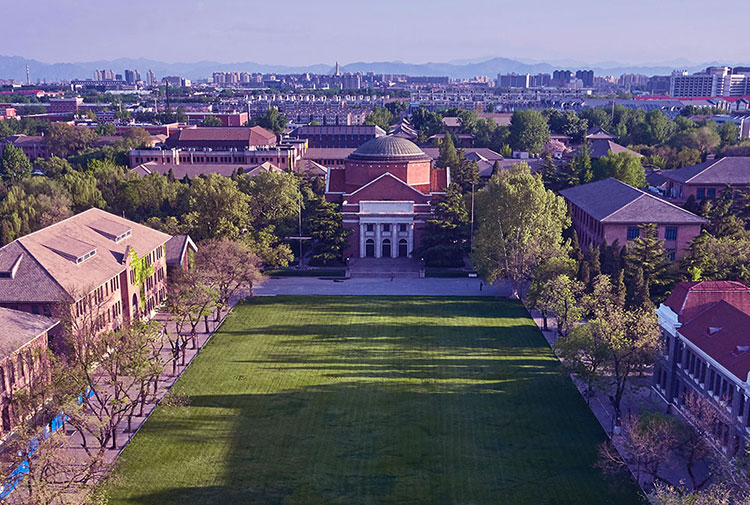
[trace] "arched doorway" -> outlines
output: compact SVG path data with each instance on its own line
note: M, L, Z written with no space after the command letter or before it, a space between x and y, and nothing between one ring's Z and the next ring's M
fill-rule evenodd
M374 257L375 255L375 243L373 239L367 239L365 245L365 256L368 257Z
M381 257L388 258L386 257L391 257L391 243L390 239L385 238L382 242L382 246Z
M398 251L398 256L401 257L407 257L408 255L408 247L407 240L405 239L401 239L399 240Z

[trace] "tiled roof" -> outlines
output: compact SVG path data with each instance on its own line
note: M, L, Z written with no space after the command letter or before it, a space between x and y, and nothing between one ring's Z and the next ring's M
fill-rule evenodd
M750 326L750 316L723 300L713 304L680 328L678 332L715 360L726 369L742 381L747 381L750 370L750 336L747 331Z
M0 307L0 339L0 360L11 354L43 333L49 330L58 324L57 320L44 316Z
M332 159L343 160L355 150L354 148L308 148L304 155L305 159L319 160Z
M589 156L593 159L598 159L607 156L610 152L614 154L622 152L626 152L638 157L642 157L642 155L625 147L618 144L610 139L602 138L593 138L589 140Z
M123 271L126 249L131 248L140 256L147 254L169 239L169 235L96 208L92 208L72 217L20 238L0 249L0 265L6 266L15 261L21 251L24 255L16 273L12 278L0 278L0 301L58 301L75 299L106 282ZM125 228L131 232L116 242L114 235ZM25 296L36 297L36 300L23 300Z
M600 222L629 224L634 223L698 224L706 222L706 220L677 206L631 186L613 178L603 180L570 188L560 192L566 199Z
M722 301L726 302L743 311L750 314L750 288L737 281L701 281L697 282L681 282L677 285L664 303L678 316L678 320L684 324L713 304Z
M669 179L683 183L721 185L731 184L736 185L745 185L750 184L750 157L725 157L717 160L712 160L699 164L665 172L665 176Z
M273 144L276 142L276 135L263 128L258 126L252 127L204 127L186 128L173 134L168 138L167 143L171 145L186 142L247 142L248 145L257 146Z
M371 134L376 136L383 136L387 134L383 129L375 125L333 125L329 126L325 125L306 125L296 128L292 133L293 136L302 135L327 135L332 134L365 135Z

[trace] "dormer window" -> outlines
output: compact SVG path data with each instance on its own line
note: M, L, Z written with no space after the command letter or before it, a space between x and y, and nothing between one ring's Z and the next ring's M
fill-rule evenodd
M118 243L128 237L131 236L131 230L129 229L123 233L119 235L115 238L115 242Z
M96 249L94 249L90 251L81 256L77 257L75 261L76 265L84 262L95 255L96 253Z

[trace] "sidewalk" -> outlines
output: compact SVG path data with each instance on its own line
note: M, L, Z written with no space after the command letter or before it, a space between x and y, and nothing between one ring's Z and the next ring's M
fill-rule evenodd
M651 390L652 378L651 373L631 378L621 401L622 420L645 411L667 413L666 404ZM607 393L599 391L590 399L589 407L609 438L622 455L624 451L622 435L615 428L615 411ZM529 309L530 314L550 346L553 347L558 337L555 318L548 318L548 330L543 330L543 320L540 313L533 309ZM675 463L670 465L665 465L659 473L674 483L682 482L688 484L689 476L684 465ZM586 384L575 376L571 375L572 380L582 397L586 399ZM634 479L638 479L635 470L632 466L630 469ZM643 488L643 482L639 480L639 485Z
M209 317L207 332L203 321L198 325L196 337L197 342L196 349L192 349L189 342L185 354L185 366L177 366L176 374L172 376L172 356L170 344L166 340L160 354L165 364L162 372L158 379L156 395L151 388L142 416L133 415L131 421L131 431L128 431L128 422L126 417L117 425L117 449L105 449L104 458L107 473L109 472L116 459L145 422L180 376L223 322L232 309L242 298L238 296L231 299L228 309L221 313L217 321ZM83 461L89 457L82 446L82 439L79 432L64 424L65 445L76 460ZM170 319L170 314L165 311L159 311L152 320L159 322L166 326L169 337L173 340L177 337L176 324ZM92 436L87 435L88 446L98 450L98 443ZM139 407L134 413L139 415Z

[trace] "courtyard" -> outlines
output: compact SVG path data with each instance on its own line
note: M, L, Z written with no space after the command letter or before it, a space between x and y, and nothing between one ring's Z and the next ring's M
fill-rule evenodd
M109 488L111 504L381 504L563 504L601 503L630 505L641 502L635 484L628 483L613 491L594 467L597 446L606 437L521 304L497 297L363 296L320 296L264 296L239 304L173 388L190 399L188 405L160 406L123 452Z

